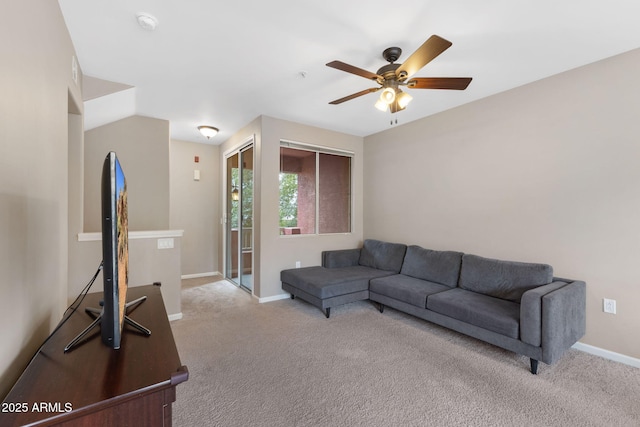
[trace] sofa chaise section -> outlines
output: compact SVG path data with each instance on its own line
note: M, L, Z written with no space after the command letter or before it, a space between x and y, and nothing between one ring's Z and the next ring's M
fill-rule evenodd
M354 249L323 252L322 266L308 267L281 271L282 289L290 293L292 299L299 297L324 311L326 317L330 318L330 311L332 307L356 301L369 299L369 286L370 280L398 273L401 268L406 249L406 245L374 241L366 241L362 249Z
M349 268L327 268L320 266L286 270L281 272L282 289L290 293L292 299L299 297L324 311L326 317L330 318L330 311L332 307L369 298L369 283L371 279L387 275L392 273L363 266L356 266Z

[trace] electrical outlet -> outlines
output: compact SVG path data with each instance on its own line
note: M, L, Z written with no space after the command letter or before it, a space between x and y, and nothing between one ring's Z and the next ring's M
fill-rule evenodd
M603 310L605 313L616 314L616 300L603 298Z
M296 261L295 266L296 268L300 268L301 267L301 263L300 261Z

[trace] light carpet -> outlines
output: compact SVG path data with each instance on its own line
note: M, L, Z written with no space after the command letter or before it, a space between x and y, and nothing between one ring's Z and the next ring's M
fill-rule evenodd
M529 359L448 330L389 308L382 315L371 302L363 301L333 308L330 320L318 309L298 299L261 304L225 280L182 290L183 319L171 323L182 362L189 368L190 380L178 386L173 418L174 426L534 426L640 426L640 370L575 350L570 350L555 365L540 364L539 375L529 374Z

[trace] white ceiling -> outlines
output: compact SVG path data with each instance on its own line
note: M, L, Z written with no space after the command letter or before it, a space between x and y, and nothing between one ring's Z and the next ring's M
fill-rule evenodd
M324 66L328 61L339 60L373 72L386 63L380 53L389 46L402 47L401 63L433 33L451 41L454 45L417 73L414 77L474 77L466 91L408 90L415 97L406 110L396 114L399 125L530 82L640 47L640 0L456 0L355 1L339 0L242 0L230 1L190 0L58 0L85 75L135 87L135 114L170 120L172 138L197 142L221 143L260 114L363 136L389 129L391 115L374 109L377 94L366 95L336 106L328 102L376 85L366 79ZM135 18L140 11L156 16L159 26L152 32L140 28ZM202 124L220 127L220 134L208 142L195 128Z

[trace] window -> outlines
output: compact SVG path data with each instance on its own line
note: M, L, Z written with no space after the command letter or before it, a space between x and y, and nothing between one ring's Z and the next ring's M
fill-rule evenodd
M351 153L283 141L280 148L280 217L280 235L300 234L314 234L347 233L351 232Z

